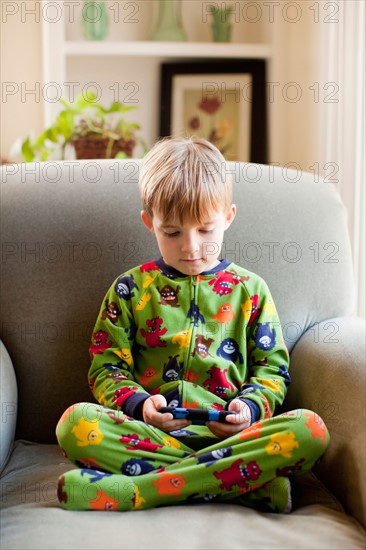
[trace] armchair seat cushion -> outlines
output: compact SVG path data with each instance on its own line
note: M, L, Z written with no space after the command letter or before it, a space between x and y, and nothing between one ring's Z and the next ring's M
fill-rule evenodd
M25 441L17 440L11 458L4 471L1 483L2 503L2 549L35 549L34 542L37 541L37 549L96 548L139 550L146 548L155 549L217 549L302 549L365 549L365 530L350 516L345 514L341 505L313 474L296 479L293 485L294 511L290 515L265 514L234 504L207 504L192 506L181 505L169 508L164 516L161 509L133 512L70 512L60 509L57 499L56 486L58 476L73 466L62 456L57 445L36 444Z

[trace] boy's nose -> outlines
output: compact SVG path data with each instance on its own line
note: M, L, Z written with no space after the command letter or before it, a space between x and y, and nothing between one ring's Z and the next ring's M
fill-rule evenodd
M182 248L182 252L189 253L193 253L199 250L200 248L198 240L194 235L186 235L183 239Z

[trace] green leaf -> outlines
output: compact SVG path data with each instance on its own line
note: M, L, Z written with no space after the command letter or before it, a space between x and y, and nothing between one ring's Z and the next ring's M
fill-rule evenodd
M41 153L40 157L40 161L42 162L48 160L49 155L50 151L46 150L45 150Z
M35 142L35 147L44 145L44 143L47 138L47 134L49 130L45 130L45 131L41 133L38 137Z
M56 128L50 127L45 131L46 135L46 139L48 139L53 142L57 143L59 140L59 134Z
M62 134L67 141L72 134L74 127L74 114L67 111L64 111L59 114L54 129L56 133Z
M96 108L96 101L97 97L95 93L91 92L87 93L89 94L82 94L77 97L75 103L75 110L79 112L85 109L90 108Z
M63 105L68 109L72 110L72 106L70 102L63 98L60 98L59 102Z
M135 131L140 129L140 125L136 123L127 123L123 120L121 120L116 124L115 129L115 131L119 132L123 137L130 137L134 135Z
M39 148L39 146L43 146L44 145L46 140L49 140L53 142L58 142L59 138L59 133L55 128L51 127L42 132L35 141L35 146Z
M113 103L110 108L106 109L105 112L108 113L119 112L117 113L123 114L126 112L137 109L137 106L131 106L123 105L122 103L118 102L113 102Z
M34 149L31 144L28 136L25 141L22 143L21 152L26 162L31 162L33 161L35 157L35 153Z
M125 152L121 151L117 153L115 157L117 159L125 159L130 158Z

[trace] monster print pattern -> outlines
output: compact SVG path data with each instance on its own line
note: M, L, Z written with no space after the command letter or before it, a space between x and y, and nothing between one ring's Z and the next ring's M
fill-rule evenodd
M283 482L285 477L301 475L309 471L326 449L329 442L329 436L325 424L316 413L306 410L297 410L254 423L248 428L222 441L211 435L211 444L208 436L210 430L206 427L199 434L195 426L167 434L158 429L128 417L118 411L112 416L109 409L89 403L80 403L67 410L59 421L56 432L63 453L79 468L67 472L59 478L58 495L61 507L68 509L102 510L107 511L143 509L182 502L233 501L273 512L284 512L289 500L282 495L289 485ZM196 451L188 446L193 437L201 450ZM281 488L281 492L275 492L271 483L275 480ZM254 494L260 488L261 498ZM179 437L185 433L183 440L178 440L174 436Z
M323 420L312 411L297 410L274 416L276 408L282 405L290 382L289 359L275 305L266 283L257 275L223 259L217 267L196 277L184 275L168 265L161 258L136 267L117 277L104 297L92 335L90 353L89 385L99 404L81 403L72 406L61 416L56 432L62 452L77 467L59 478L58 495L61 506L68 509L109 511L143 509L183 502L232 501L270 511L284 512L289 502L272 489L274 481L283 488L282 495L286 493L288 485L285 477L307 473L324 452L329 442L329 435ZM223 440L215 436L208 426L192 426L168 433L144 423L142 413L144 400L155 394L163 394L169 404L218 410L227 409L233 398L243 400L251 411L251 426Z

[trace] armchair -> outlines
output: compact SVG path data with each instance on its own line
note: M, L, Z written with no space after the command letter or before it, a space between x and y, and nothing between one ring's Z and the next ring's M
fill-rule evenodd
M1 294L1 377L2 445L1 464L2 548L53 549L69 548L150 549L264 548L360 549L365 547L365 329L363 321L354 316L354 284L345 210L334 187L323 181L315 183L311 174L293 172L279 167L234 163L221 168L232 172L238 215L225 236L221 255L258 273L267 281L277 306L291 357L290 370L292 382L283 408L307 407L322 415L332 438L327 453L312 475L293 479L294 511L288 515L265 514L233 504L187 505L126 513L86 512L66 512L57 505L56 484L58 476L72 466L63 458L56 444L54 429L61 414L71 403L94 400L86 384L89 365L88 344L104 293L114 278L129 268L159 256L155 241L140 222L140 204L137 185L140 160L95 160L3 165L1 177L2 253Z

